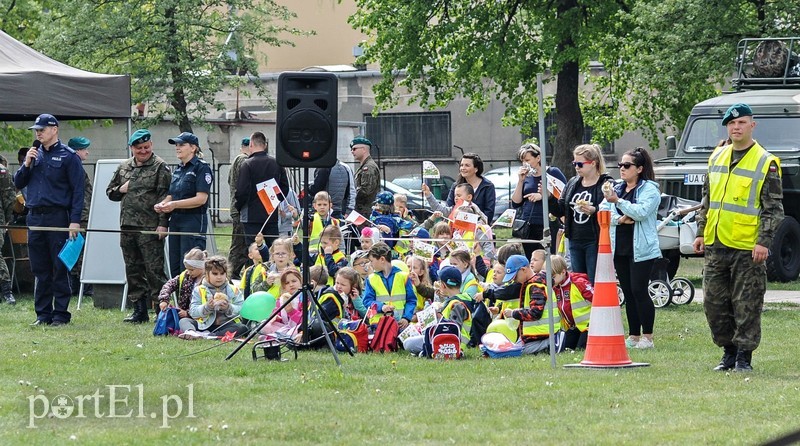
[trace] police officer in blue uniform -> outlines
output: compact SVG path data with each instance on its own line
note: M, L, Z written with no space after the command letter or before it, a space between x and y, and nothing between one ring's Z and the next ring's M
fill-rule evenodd
M84 171L80 159L74 150L63 144L58 137L58 120L50 114L41 114L30 128L36 131L36 140L25 156L24 162L14 176L14 184L19 189L27 187L26 206L29 210L26 223L30 227L70 228L68 231L28 230L28 246L31 269L36 279L34 296L37 319L32 325L48 325L57 326L68 324L72 318L68 308L71 296L69 274L64 264L57 257L67 239L75 237L79 231L84 197Z
M181 164L173 173L168 195L162 201L153 206L157 213L170 213L169 226L169 232L189 232L197 234L207 233L208 225L206 215L213 177L210 165L203 160L198 138L194 134L187 132L182 132L179 136L169 139L169 143L176 146L176 154ZM170 275L173 277L181 272L184 254L195 247L205 251L206 245L206 239L204 235L170 235L168 240Z

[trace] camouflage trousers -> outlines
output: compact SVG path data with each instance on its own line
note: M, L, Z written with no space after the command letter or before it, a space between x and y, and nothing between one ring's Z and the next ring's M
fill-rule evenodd
M128 286L128 301L135 302L149 297L152 301L156 300L162 287L166 281L164 251L164 241L159 239L158 235L123 232L120 236L120 243L126 268L126 274ZM152 230L152 228L140 228L125 226L122 230Z
M230 276L237 279L242 269L248 263L248 244L244 232L244 227L237 216L237 218L233 218L231 243L228 258L230 269Z
M742 350L755 350L759 345L761 337L761 315L766 289L766 263L755 263L752 259L752 252L724 246L706 246L703 283L704 298L703 303L705 313L714 343L721 347L733 345Z
M11 282L11 276L9 271L8 266L5 260L0 260L0 283ZM4 235L6 231L2 230L0 233L0 250L2 250L4 243L4 239L5 239ZM13 245L8 248L13 249Z

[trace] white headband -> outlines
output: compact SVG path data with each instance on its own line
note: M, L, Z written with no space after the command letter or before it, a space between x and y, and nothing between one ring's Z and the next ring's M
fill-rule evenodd
M205 265L205 261L204 260L200 260L184 259L184 265L195 269L203 269Z

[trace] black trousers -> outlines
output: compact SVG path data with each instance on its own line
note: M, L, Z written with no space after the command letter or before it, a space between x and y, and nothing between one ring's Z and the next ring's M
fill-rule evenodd
M614 256L614 264L620 285L626 298L625 306L629 327L629 335L638 336L642 334L652 334L655 316L655 308L648 291L648 286L652 269L656 259L639 262L635 262L632 256Z

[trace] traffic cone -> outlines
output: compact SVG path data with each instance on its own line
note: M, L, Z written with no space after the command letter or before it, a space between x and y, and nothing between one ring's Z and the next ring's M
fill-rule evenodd
M592 304L587 345L583 361L578 364L569 364L564 367L607 368L620 368L650 366L646 363L633 363L628 354L625 342L619 302L617 295L617 285L610 242L610 211L598 211L598 221L601 229L598 250L598 254L594 288L595 293Z

